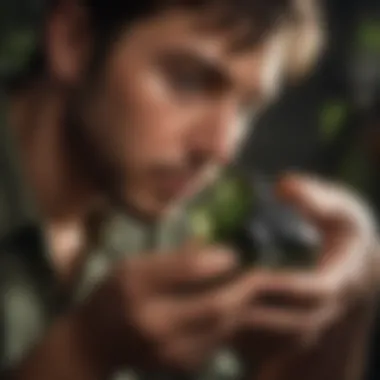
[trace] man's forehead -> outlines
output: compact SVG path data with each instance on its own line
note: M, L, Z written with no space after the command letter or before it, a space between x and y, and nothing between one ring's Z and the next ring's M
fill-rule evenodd
M212 19L208 21L210 25L207 26L206 14L180 10L174 10L163 12L153 17L148 18L135 24L128 34L133 35L146 42L150 45L166 45L182 43L190 45L195 42L198 47L205 47L210 56L224 55L233 56L247 57L264 52L268 43L276 32L278 28L274 28L268 35L264 35L256 42L245 46L240 49L234 49L234 44L239 36L244 34L247 28L246 24L239 25L239 24L224 28L218 27L213 27Z
M258 86L263 87L263 92L272 91L274 86L278 81L284 69L287 42L284 37L285 33L278 31L263 37L262 40L249 48L240 51L231 49L235 36L236 30L224 30L200 27L204 21L203 17L194 13L186 11L173 11L163 13L136 26L131 34L136 37L135 43L148 50L179 49L195 56L229 74L234 81L241 82L247 87Z

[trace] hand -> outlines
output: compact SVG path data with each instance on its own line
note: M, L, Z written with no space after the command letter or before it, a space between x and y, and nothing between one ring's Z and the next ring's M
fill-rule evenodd
M251 279L244 278L230 279L236 268L233 253L216 248L196 249L188 247L185 252L162 255L153 254L120 263L116 269L83 308L83 327L88 333L92 346L102 349L96 353L100 361L108 357L110 367L127 366L140 369L158 371L188 371L195 370L213 354L215 350L233 329L239 307L246 302L251 292ZM221 285L221 277L229 280Z
M323 247L317 267L311 271L278 272L274 273L256 271L251 275L256 278L256 286L251 304L242 315L241 330L238 341L240 347L249 355L257 348L263 353L263 348L257 334L249 335L248 332L257 333L264 337L264 342L268 343L267 335L277 339L296 338L299 343L316 343L321 336L362 302L368 304L377 287L376 274L378 264L375 227L370 213L357 197L343 189L311 178L291 176L281 181L279 185L279 195L285 200L293 204L322 231L323 239Z

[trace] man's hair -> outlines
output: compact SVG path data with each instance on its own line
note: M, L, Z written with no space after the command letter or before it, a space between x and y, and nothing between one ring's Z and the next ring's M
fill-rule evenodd
M293 0L172 0L142 0L138 1L116 0L111 1L101 0L83 0L83 5L88 9L90 18L94 31L106 36L112 36L119 28L145 18L153 16L158 13L174 9L181 9L208 15L207 21L211 27L220 28L236 28L246 24L245 33L241 37L245 43L241 43L242 47L254 42L264 33L273 28L274 24L279 20L296 16L296 11Z
M82 0L83 5L87 8L91 27L98 37L108 40L113 39L120 29L141 19L153 16L158 13L173 9L183 9L207 15L207 23L209 28L214 28L238 30L234 47L239 50L249 48L263 40L264 36L280 26L285 24L295 32L294 37L303 35L305 41L300 50L316 50L321 41L321 34L322 29L319 8L315 2L319 0L141 0L137 1L119 0Z
M177 9L190 11L205 16L205 27L224 30L230 29L236 36L232 48L239 50L248 49L263 41L264 37L282 26L288 26L287 30L293 34L291 49L289 56L289 72L298 74L310 66L320 49L322 39L319 8L315 2L319 0L50 0L48 13L62 1L77 1L80 6L84 7L89 19L89 24L100 52L104 52L112 43L120 31L125 29L137 22L163 12ZM31 70L35 71L43 67L43 57L41 53L35 55L31 63Z

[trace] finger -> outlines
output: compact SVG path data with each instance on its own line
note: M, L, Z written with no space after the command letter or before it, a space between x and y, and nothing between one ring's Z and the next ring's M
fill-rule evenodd
M339 291L341 287L340 278L333 276L328 276L324 273L315 271L306 273L302 272L263 273L252 274L256 279L255 293L252 301L266 305L302 307L310 308L315 307L319 307L325 303L334 302L338 299L340 295Z
M178 302L171 300L165 300L156 303L144 311L144 330L150 338L164 346L166 342L170 344L169 350L162 354L178 358L188 357L190 359L188 350L198 346L198 354L194 356L199 358L204 357L206 353L217 347L231 335L232 329L228 329L224 321L223 315L216 308L204 303L195 302L195 300Z
M140 309L134 319L140 327L145 336L149 336L149 339L158 342L164 342L172 340L177 340L178 337L186 336L211 335L215 338L224 336L227 332L223 324L223 317L221 310L210 304L205 302L205 298L200 302L194 298L190 300L186 299L179 301L175 299L166 298L151 301Z
M368 240L357 236L351 236L332 242L330 246L326 248L320 264L319 271L324 278L326 282L330 283L335 290L335 298L340 300L341 303L345 302L349 302L347 305L354 303L363 297L367 297L373 293L370 290L373 279L371 275L372 269L371 265L373 262L373 252L371 247L372 243Z
M346 269L349 262L354 264L352 260L357 259L359 254L364 254L369 252L368 246L373 244L376 236L374 218L366 205L356 196L345 189L325 183L317 179L304 176L294 175L287 175L279 182L278 191L279 195L284 199L292 203L316 223L318 224L324 234L324 250L321 254L321 267L330 266L334 263L338 273L341 266L341 259L344 259ZM349 261L346 257L354 257ZM361 260L362 263L366 263L366 260Z
M216 289L209 290L198 295L194 295L177 303L179 311L177 311L178 319L182 320L184 325L193 331L198 330L208 330L213 329L220 335L227 336L235 328L236 324L239 320L239 316L241 312L250 302L255 291L256 283L256 278L246 275L235 280Z
M251 311L246 313L242 318L242 325L244 328L255 329L267 332L284 333L296 333L298 334L307 330L311 324L310 317L307 313L294 313L280 308L270 307L254 307Z
M292 312L285 309L272 307L253 308L243 316L242 326L246 329L264 331L270 333L291 336L304 343L315 343L324 333L328 327L338 319L339 311L333 304L329 306L314 312Z
M338 289L339 284L324 279L322 275L317 273L313 275L302 273L278 273L274 274L264 273L246 273L246 274L215 290L205 293L201 296L194 297L187 305L182 307L182 313L186 314L189 321L201 323L208 329L213 326L228 332L233 329L240 320L240 313L246 309L247 305L258 304L262 306L273 306L277 307L287 305L306 305L308 310L315 310L331 304L335 304L339 296Z
M295 205L308 216L316 221L343 221L345 226L357 226L368 227L372 226L371 219L372 219L370 211L366 206L355 194L344 189L338 185L332 185L310 176L304 176L293 174L288 174L279 181L277 189L278 195L283 199Z
M168 290L180 290L179 285L189 285L203 282L225 276L235 271L237 264L236 255L229 250L219 247L212 247L202 248L194 251L186 247L183 251L183 253L165 254L135 259L130 262L130 272L138 274L141 282L145 283L145 286L157 291Z
M314 271L310 271L306 273L301 272L253 273L252 276L256 277L255 292L252 297L252 302L258 304L270 306L286 306L295 309L300 309L309 310L333 303L348 306L367 294L367 282L362 280L363 273L367 271L366 265L368 260L362 257L366 252L357 244L353 246L352 242L346 246L343 242L340 247L341 253L334 252L336 260L330 260L329 264L321 267ZM361 255L358 261L358 254ZM371 281L370 277L367 281Z

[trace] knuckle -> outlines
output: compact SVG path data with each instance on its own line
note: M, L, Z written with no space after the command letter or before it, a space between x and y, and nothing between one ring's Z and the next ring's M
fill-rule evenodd
M325 316L325 315L318 314L313 318L312 318L310 322L309 331L314 332L314 334L320 335L321 334L326 330L330 323L330 319Z
M178 270L184 275L193 275L197 274L198 270L198 263L197 259L196 254L191 255L186 253L181 256L180 261L178 266Z
M169 283L173 282L174 283L179 279L183 278L184 279L190 277L194 277L197 272L197 268L195 258L189 254L185 253L180 255L173 255L171 259L171 263L173 270L169 273L166 274L165 278Z
M325 276L320 279L319 292L319 296L322 303L333 303L338 302L343 294L344 290L344 286L342 286L340 279L335 275L333 276Z
M322 334L324 327L323 323L319 320L317 322L316 318L310 317L303 324L299 334L299 338L301 342L302 342L308 346L314 345L318 343Z
M314 318L311 316L310 316L304 320L301 324L300 333L301 331L301 336L303 336L305 337L315 333L318 329L316 328L316 324L314 324Z
M219 294L211 297L206 305L208 314L209 317L212 318L217 321L217 320L221 319L230 311L229 302L229 298Z
M374 216L369 206L360 196L354 189L350 189L344 188L340 185L338 192L340 202L338 204L341 211L344 216L349 220L351 224L357 228L359 232L372 230L371 226L374 224Z
M162 344L168 335L168 324L166 319L164 319L160 316L155 314L153 308L145 306L146 307L139 307L137 311L133 314L133 318L131 320L131 324L133 329L138 332L143 341L153 345L158 344Z
M158 361L165 367L175 371L182 372L190 372L194 370L198 366L199 358L191 352L188 347L179 347L174 344L168 344L161 349L158 353Z
M306 336L311 337L314 343L321 339L330 329L339 318L340 315L339 308L335 307L336 306L332 304L322 311L319 312L310 317L304 332Z
M152 287L152 278L148 275L147 270L147 261L142 258L135 258L131 260L127 260L124 264L121 272L119 273L124 286L123 287L125 293L128 299L133 303L138 303L144 299L145 299L147 295L151 293Z
M139 304L141 303L144 297L142 293L142 289L137 281L133 281L133 279L121 279L119 286L120 291L122 295L122 301L121 305L123 306L125 314L129 314L133 313L133 311L137 309Z

